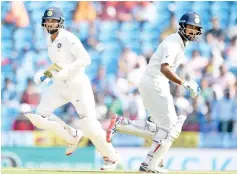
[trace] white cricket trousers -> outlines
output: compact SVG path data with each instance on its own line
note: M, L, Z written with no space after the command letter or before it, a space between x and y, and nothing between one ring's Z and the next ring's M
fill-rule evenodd
M151 120L159 127L163 128L167 130L171 129L176 123L177 121L177 117L173 101L173 97L170 93L170 87L168 82L163 80L164 79L155 79L152 77L148 75L143 75L140 82L139 87L139 91L143 101L143 103L145 107L149 113L151 117Z
M87 75L84 75L77 78L79 79L75 81L63 82L59 82L57 81L52 84L43 94L39 105L38 105L36 113L47 116L51 115L54 111L56 109L61 106L70 102L73 104L77 112L80 116L80 118L83 118L89 116L96 117L95 108L95 104L94 97L91 86L90 81Z

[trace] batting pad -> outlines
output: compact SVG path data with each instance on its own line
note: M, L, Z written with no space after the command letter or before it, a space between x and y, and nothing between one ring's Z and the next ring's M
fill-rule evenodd
M58 117L54 116L46 117L42 117L41 115L30 113L25 113L25 116L31 121L33 125L40 129L47 130L49 130L56 134L56 135L60 137L69 143L73 143L74 142L74 138L69 132L67 128L66 130L66 123L61 120Z
M174 138L178 138L178 137L182 130L182 127L187 117L188 116L183 115L179 115L181 116L178 116L178 118L177 122L173 127L170 132L170 136Z
M148 140L152 140L154 135L154 133L139 127L139 128L131 124L127 125L120 124L118 125L117 125L115 129L119 132L122 133L136 136L141 137Z
M148 167L150 170L154 170L159 164L162 159L163 159L165 154L167 153L173 142L173 139L169 137L169 132L161 129L160 128L154 137L154 138L151 149L150 150L146 159L148 162L148 160L151 161L146 163L148 163Z
M103 158L106 157L110 160L113 161L117 162L121 160L120 159L117 153L111 143L108 143L106 140L106 135L101 125L97 119L93 117L86 117L84 118L79 120L78 123L79 128L84 132L85 136L89 138L93 143L96 148L100 153Z
M151 170L155 169L156 167L164 157L167 152L172 145L173 141L178 137L181 131L183 125L186 119L186 116L184 115L179 115L178 118L177 122L173 127L171 130L159 129L154 138L151 149L148 154L147 159L146 157L147 162L150 158L150 162L148 162L148 168Z

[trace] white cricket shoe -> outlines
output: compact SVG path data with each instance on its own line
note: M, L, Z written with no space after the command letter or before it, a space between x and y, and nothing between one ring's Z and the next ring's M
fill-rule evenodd
M165 169L160 167L156 167L155 169L149 171L152 173L168 173L168 170Z
M69 144L67 148L66 147L66 152L64 153L68 156L71 155L75 150L76 152L77 147L78 149L78 145L82 140L83 142L84 136L83 132L77 130L76 132L77 134L75 138L74 143Z
M101 170L106 170L110 171L118 169L117 168L118 163L119 165L119 161L116 162L116 161L109 160L107 157L102 158L104 159L104 164L101 168Z
M156 168L151 170L149 168L148 170L148 165L144 163L143 162L140 166L139 170L140 172L155 173L162 173L160 174L164 173L168 173L168 170L164 169L165 168L159 167L157 166Z

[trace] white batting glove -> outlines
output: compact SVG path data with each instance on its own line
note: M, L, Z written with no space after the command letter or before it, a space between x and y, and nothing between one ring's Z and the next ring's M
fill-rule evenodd
M50 79L46 77L43 73L44 72L40 72L36 73L34 77L34 81L36 85L41 85L39 84L46 83L47 84L50 80Z
M194 81L188 82L189 81L184 81L182 84L182 86L185 86L183 87L189 91L192 98L196 98L199 94L200 92L200 88L198 84Z

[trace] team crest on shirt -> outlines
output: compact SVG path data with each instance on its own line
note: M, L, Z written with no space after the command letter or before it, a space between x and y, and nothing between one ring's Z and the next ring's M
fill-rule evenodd
M60 43L58 43L57 46L57 48L61 48L62 44Z

